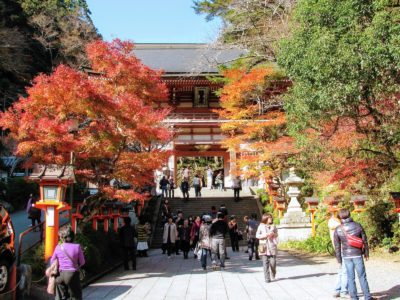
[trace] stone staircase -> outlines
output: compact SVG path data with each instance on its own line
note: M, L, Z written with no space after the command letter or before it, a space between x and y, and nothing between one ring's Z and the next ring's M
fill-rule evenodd
M229 215L235 215L238 221L239 226L239 230L244 231L244 227L243 216L249 216L253 213L257 213L260 218L260 209L256 199L248 192L241 193L241 198L239 201L235 202L233 198L233 190L221 191L211 190L211 191L203 189L202 192L202 197L197 198L190 198L188 202L184 202L179 192L175 192L177 197L169 201L171 210L175 215L178 210L182 210L186 219L190 215L195 216L210 212L213 205L218 209L221 204L225 204L228 210ZM159 214L157 225L153 237L151 248L161 248L162 242L163 229L161 223L161 215ZM227 243L230 245L229 235L227 235ZM246 241L241 241L239 245L244 245Z

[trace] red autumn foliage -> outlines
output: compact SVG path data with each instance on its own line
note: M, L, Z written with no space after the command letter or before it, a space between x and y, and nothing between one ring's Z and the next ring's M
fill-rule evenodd
M17 142L15 153L20 156L30 156L30 162L65 164L69 163L70 153L74 152L76 173L84 180L96 183L100 189L111 197L117 197L124 200L143 199L147 196L139 192L142 187L152 183L152 171L166 160L168 153L159 150L156 146L170 141L171 132L161 123L168 113L168 109L155 109L157 101L167 101L167 89L161 82L160 74L143 65L133 54L133 43L117 40L106 42L98 40L87 45L87 53L94 76L80 72L63 65L58 66L51 75L42 74L36 77L31 88L27 88L28 97L23 97L6 112L0 115L0 126L10 129L9 137ZM117 179L132 186L130 190L118 191L109 185L111 179Z

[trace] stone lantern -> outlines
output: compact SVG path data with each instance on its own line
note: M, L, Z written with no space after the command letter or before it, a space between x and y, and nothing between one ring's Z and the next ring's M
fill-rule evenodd
M354 205L354 212L361 212L365 210L365 205L367 200L367 196L365 195L355 195L351 197L351 201Z
M311 229L310 218L303 211L299 202L297 198L300 194L300 191L299 187L304 183L304 179L301 178L296 175L294 168L291 168L290 171L289 176L284 182L285 185L289 187L287 193L290 198L290 201L286 212L284 216L280 221L280 231L279 235L281 241L294 240L304 240L311 236Z

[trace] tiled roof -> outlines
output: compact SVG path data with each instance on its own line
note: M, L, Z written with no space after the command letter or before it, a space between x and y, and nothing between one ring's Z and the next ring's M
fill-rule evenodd
M209 45L205 44L136 44L134 51L135 55L146 65L153 69L162 70L167 73L187 73L191 74L212 73L217 73L219 64L220 65L228 64L245 54L245 50L235 49L221 49L213 48Z

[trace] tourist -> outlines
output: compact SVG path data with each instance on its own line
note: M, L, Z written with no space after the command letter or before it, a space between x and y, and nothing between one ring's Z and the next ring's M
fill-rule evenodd
M189 181L190 177L190 171L189 167L186 167L183 171L183 179L182 177L183 181Z
M163 227L166 222L167 222L168 218L171 214L169 206L169 202L168 199L165 199L163 204L162 207L162 225Z
M199 232L201 225L201 220L200 216L197 216L191 228L191 231L190 236L191 242L190 242L194 249L195 248L196 248L197 243L199 240ZM193 258L197 258L197 253L195 253Z
M175 242L175 254L180 256L179 249L181 249L181 242L179 233L181 228L184 226L184 219L183 212L180 210L178 210L177 217L175 220L175 222L177 229L178 233L178 237Z
M73 243L74 237L74 232L70 226L67 226L60 229L59 234L61 244L57 245L50 260L51 264L57 259L58 263L59 276L56 277L56 299L73 299L82 300L82 290L79 273L80 275L79 268L85 264L85 258L81 247L78 243Z
M225 268L225 256L226 252L225 237L229 229L227 224L224 220L224 214L220 212L217 215L217 220L211 225L210 230L210 237L212 238L211 242L212 260L213 270L217 267L217 256L219 253L220 265L221 269Z
M230 219L229 223L228 221L229 233L231 242L232 252L239 251L238 228L238 226L237 221L235 216L231 216Z
M162 192L162 196L163 198L167 198L168 194L169 182L166 178L166 176L163 176L159 183L159 186Z
M31 226L34 227L35 225L39 225L41 222L41 209L36 208L35 205L36 201L37 201L36 197L33 196L31 193L27 203L26 210L26 211L28 215L28 219L31 219ZM37 229L33 230L36 231L36 230Z
M195 197L199 197L200 195L200 191L201 181L200 177L196 174L193 179L193 185L195 192Z
M271 214L264 214L262 217L261 222L257 229L256 238L259 239L259 255L262 256L265 282L270 282L275 279L276 273L276 264L277 244L277 240L278 234L276 226L273 223L273 218Z
M253 260L253 254L255 255L256 261L260 259L258 251L259 242L256 236L257 231L259 224L260 223L256 220L257 216L254 212L252 215L251 213L251 219L248 219L246 227L247 239L248 248L249 260Z
M236 176L232 181L232 187L234 191L234 200L237 201L240 199L240 190L242 189L242 185L241 181L240 176Z
M194 217L191 215L189 215L188 220L189 220L189 224L190 228L191 228L194 222Z
M212 220L213 220L217 218L217 212L218 212L215 206L213 206L212 205L211 210L209 214L211 216Z
M346 269L348 285L348 289L351 299L358 299L357 290L355 282L355 269L357 272L359 281L365 300L373 299L370 293L363 257L368 261L369 255L369 251L367 237L363 228L359 223L354 222L350 215L350 212L347 208L339 209L338 215L341 221L341 225L336 228L334 234L334 239L335 251L337 260L340 265L344 262L345 267ZM357 239L360 243L356 245L352 243L353 239ZM349 241L349 236L352 240Z
M349 295L348 290L348 286L346 268L344 264L342 264L339 269L338 271L334 295L335 298L342 297L346 297ZM335 212L331 212L330 217L328 221L328 225L330 236L331 241L334 248L334 233L337 227L341 224L339 219L335 217Z
M138 243L137 246L138 256L141 257L147 257L147 250L149 249L148 244L148 240L150 235L150 231L148 225L147 225L143 216L142 215L139 219L139 223L137 226L137 233L138 237L137 239Z
M122 250L123 256L123 262L125 270L129 270L129 260L133 261L132 262L132 269L136 271L136 250L137 246L135 242L137 235L135 228L131 224L131 219L128 217L124 217L124 225L120 228L119 233L119 238Z
M187 179L184 179L181 183L181 189L184 201L187 201L189 198L189 183Z
M169 179L169 183L168 196L170 199L173 198L174 198L174 196L175 182L173 176L170 176Z
M178 227L178 231L180 242L180 249L182 250L184 257L184 259L188 259L188 253L190 249L190 240L191 240L190 236L191 232L191 228L189 226L189 221L190 220L186 219L183 221L183 225L179 228Z
M213 171L209 165L206 172L207 174L207 187L210 191L213 187Z
M215 180L215 182L218 188L218 190L222 191L223 187L223 174L221 170L216 177Z
M203 187L205 186L205 182L204 177L203 175L199 175L200 179L200 185L199 194L200 198L202 196L201 192Z
M207 256L212 254L211 253L211 246L210 229L212 221L212 217L208 215L204 215L203 218L203 222L200 228L199 235L199 247L201 250L201 265L204 271L205 269L206 271L207 263Z
M164 227L163 238L163 250L164 254L166 249L168 257L169 258L171 258L171 254L172 254L176 239L177 239L178 235L177 229L175 223L173 223L173 220L171 216L170 216L167 223L166 223Z

